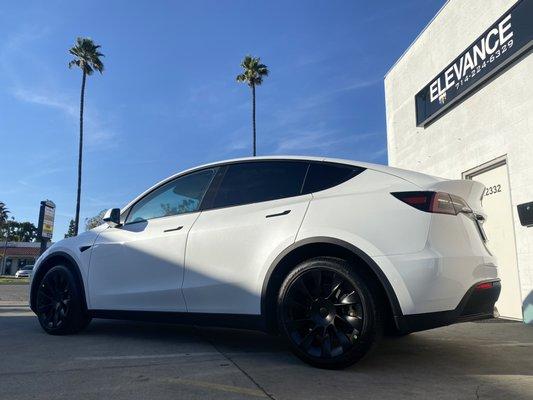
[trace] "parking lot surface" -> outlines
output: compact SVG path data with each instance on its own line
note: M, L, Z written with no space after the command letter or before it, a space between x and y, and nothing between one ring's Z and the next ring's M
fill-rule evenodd
M34 315L21 301L27 290L26 286L13 287L2 285L0 292L0 399L241 399L394 399L533 399L533 327L514 322L466 323L398 338L386 338L374 352L350 369L339 371L319 370L306 365L293 356L279 339L255 332L221 329L211 329L133 322L94 320L85 332L77 335L58 337L46 335L41 329Z

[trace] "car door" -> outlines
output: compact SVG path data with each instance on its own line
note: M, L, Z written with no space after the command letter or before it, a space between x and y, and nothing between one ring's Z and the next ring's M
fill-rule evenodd
M212 179L216 173L216 169L211 168L184 175L162 185L149 193L134 204L126 213L125 221L122 226L107 229L101 232L93 245L89 269L89 299L91 309L116 310L171 311L185 311L186 309L180 286L183 280L185 247L189 231L200 214L199 210L202 199Z
M312 196L308 194L302 195L302 187L309 163L301 161L281 161L258 161L230 164L219 171L208 197L212 195L190 232L187 245L185 274L182 288L189 312L206 313L259 314L262 283L266 270L277 254L293 243Z

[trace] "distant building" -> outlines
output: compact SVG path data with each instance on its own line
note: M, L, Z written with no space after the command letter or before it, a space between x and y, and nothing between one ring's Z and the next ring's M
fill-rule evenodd
M533 321L533 228L524 223L524 213L533 207L533 49L533 0L449 0L394 65L385 77L385 90L387 117L388 154L390 166L409 169L451 179L473 179L482 183L487 187L483 199L483 206L489 217L484 225L489 240L486 246L496 255L502 284L502 292L496 306L501 316L510 319Z
M14 275L18 269L26 265L30 265L34 264L40 253L40 242L7 242L7 246L5 248L5 242L0 242L0 275ZM4 254L6 259L4 264Z

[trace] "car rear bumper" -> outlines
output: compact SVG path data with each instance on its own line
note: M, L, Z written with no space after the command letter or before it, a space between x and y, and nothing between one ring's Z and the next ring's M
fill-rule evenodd
M426 330L444 326L456 323L493 318L494 305L498 299L501 289L500 279L478 282L469 289L457 307L453 310L398 316L394 316L396 325L401 333L407 333Z

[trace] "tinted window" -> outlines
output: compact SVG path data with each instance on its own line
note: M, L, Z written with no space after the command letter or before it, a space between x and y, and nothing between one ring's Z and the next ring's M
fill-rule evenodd
M315 192L327 189L340 184L354 177L364 170L363 168L346 165L325 163L311 163L306 179L303 192L308 193Z
M215 173L215 169L209 169L190 174L174 180L164 185L147 195L133 206L126 222L137 222L162 217L197 211L204 195Z
M213 207L217 208L265 201L295 196L300 194L304 178L309 164L305 162L281 161L267 161L265 162L252 162L229 165L220 185L214 200Z

